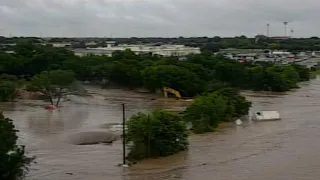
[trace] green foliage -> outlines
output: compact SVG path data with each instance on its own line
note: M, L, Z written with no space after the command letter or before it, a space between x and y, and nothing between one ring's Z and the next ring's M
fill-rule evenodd
M214 131L217 126L218 126L220 122L231 121L235 117L239 117L243 115L247 115L250 107L251 107L251 103L244 98L246 97L241 96L238 90L229 88L224 88L226 89L221 89L215 92L203 95L198 97L194 100L193 104L188 107L185 113L184 117L184 121L192 123L192 128L195 133L202 133Z
M136 115L132 116L130 120L127 125L128 129L127 136L127 141L133 143L131 150L127 158L131 161L136 161L141 160L147 158L153 158L167 156L172 155L181 151L187 150L188 146L188 137L187 130L183 121L181 117L177 115L170 113L162 111L154 111L151 115L140 113Z
M89 55L91 56L87 56L80 58L71 58L64 62L64 69L73 70L71 71L75 72L77 79L82 80L92 80L96 78L100 78L98 72L99 74L99 67L100 69L103 65L104 64L108 62L108 61L107 57L103 56L93 56Z
M235 111L231 111L231 110L227 113L231 114L232 117L240 117L244 115L247 115L251 106L252 105L250 101L247 101L245 97L241 95L240 96L240 92L238 89L230 88L224 88L216 91L219 95L223 96L225 100L227 100L229 108L233 109Z
M22 59L24 58L19 58L12 55L13 54L1 53L0 51L0 74L5 74L18 75L20 74L23 67L23 63Z
M289 66L284 67L278 66L273 66L265 69L265 77L263 78L264 88L263 90L268 90L281 92L289 90L297 87L297 83L300 79L299 74L293 67Z
M131 88L136 87L141 87L142 85L142 78L141 71L143 68L138 61L130 60L121 60L123 61L114 62L109 66L107 72L106 70L107 75L106 77L111 80L111 81L120 85L126 86Z
M305 66L296 64L292 64L294 65L290 65L299 73L299 76L300 80L298 81L306 81L310 80L311 73L309 69Z
M29 43L21 43L17 44L14 48L15 54L0 53L0 73L5 73L14 75L25 76L32 76L41 72L51 70L61 69L64 63L68 60L78 59L73 53L63 48L55 48L47 46L36 45L32 43L28 42Z
M8 180L15 179L15 177L19 177L23 176L26 170L26 166L30 163L30 159L25 157L24 152L24 147L20 146L17 145L17 140L18 138L16 133L17 133L11 119L7 118L5 118L0 112L0 179L4 180Z
M17 87L15 83L14 82L6 81L0 81L0 102L5 102L13 100L16 95L16 89Z
M319 75L320 75L320 70L313 70L310 74L310 78L314 79L315 78Z
M187 96L194 96L199 93L204 91L205 89L205 84L196 74L192 72L187 69L173 65L155 65L157 66L152 66L145 69L143 73L144 81L146 87L151 90L161 89L164 87L169 87L179 91L182 95Z
M5 74L1 74L3 75L0 75L0 102L3 102L12 101L15 97L17 93L17 89L21 84L21 82L14 76Z
M269 49L274 49L272 50L279 49L280 48L280 44L276 43L271 43L269 47L271 48Z
M239 63L235 61L227 60L223 61L218 61L214 67L214 77L219 80L223 82L227 82L234 86L239 87L243 86L244 88L247 83L248 71L245 67L244 64Z
M56 106L58 106L61 98L63 94L67 93L71 87L71 86L75 80L74 74L72 71L58 70L51 70L53 71L43 72L33 77L27 89L31 91L38 91L44 93L49 99L52 105L54 104L53 100L55 99L53 98L58 98L57 103L56 101Z
M211 93L204 96L200 96L195 99L192 105L189 106L186 111L184 118L186 122L191 122L192 124L192 128L195 133L201 133L214 131L214 130L218 125L221 122L229 120L231 118L231 114L228 114L228 112L234 113L234 109L232 106L228 107L228 102L223 97L216 93Z
M195 55L191 55L182 60L174 57L166 57L154 56L149 54L137 55L133 52L129 50L113 52L113 57L91 55L83 57L77 57L71 52L65 49L46 46L39 46L28 42L19 44L14 49L17 54L12 54L0 53L0 73L5 73L15 75L26 79L42 72L60 69L75 71L75 77L80 80L87 80L97 82L103 82L107 85L112 84L120 85L124 87L135 88L145 87L153 91L161 89L165 86L178 90L184 96L192 97L207 92L211 92L223 87L228 86L244 89L271 91L286 91L297 87L297 82L309 80L310 74L310 70L305 67L298 65L290 65L286 67L275 66L271 63L242 63L228 59L220 55L214 55L209 51L205 51L201 54ZM191 44L197 41L204 43L208 43L212 41L222 47L228 47L233 45L245 47L256 41L252 39L241 36L234 38L219 38L221 37L209 38L205 37L197 39L189 39ZM266 42L266 46L273 43L282 46L282 42ZM182 37L177 40L187 40Z

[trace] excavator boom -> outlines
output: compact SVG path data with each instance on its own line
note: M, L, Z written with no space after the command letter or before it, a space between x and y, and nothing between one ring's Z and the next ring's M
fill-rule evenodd
M168 93L174 94L178 99L181 99L182 97L179 91L175 90L174 89L165 87L164 89L163 87L164 95L167 99L168 95Z

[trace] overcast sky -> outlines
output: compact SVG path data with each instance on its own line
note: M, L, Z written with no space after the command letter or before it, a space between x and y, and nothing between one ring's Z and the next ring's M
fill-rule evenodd
M319 0L0 0L0 35L8 36L10 33L14 36L87 36L103 37L107 36L120 37L127 37L131 36L142 37L159 36L163 37L182 36L232 36L241 35L254 36L258 34L266 34L266 24L270 23L270 35L275 36L279 36L284 35L284 30L283 21L288 21L288 35L291 29L294 29L294 36L305 37L316 36L320 36L320 23L319 19L320 11L320 4Z

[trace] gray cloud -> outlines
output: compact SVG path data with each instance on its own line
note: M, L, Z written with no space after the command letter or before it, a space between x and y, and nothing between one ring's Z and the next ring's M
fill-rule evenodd
M161 36L165 37L176 36L231 36L242 35L253 36L257 34L264 34L266 30L266 24L270 22L272 35L284 35L284 30L283 21L289 21L288 29L295 29L295 36L320 36L320 23L317 19L319 13L320 3L316 0L271 0L267 1L257 0L0 0L0 34L7 35L11 32L13 35L34 36L71 36L108 36L113 35L114 37L131 36Z

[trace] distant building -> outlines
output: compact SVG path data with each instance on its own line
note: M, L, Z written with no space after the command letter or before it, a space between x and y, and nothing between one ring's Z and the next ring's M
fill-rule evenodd
M235 60L244 62L247 61L252 61L256 59L257 58L257 54L255 53L250 53L246 54L229 54L225 55L227 58Z
M272 51L274 52L269 52L273 55L278 55L281 56L279 55L285 56L283 55L289 56L287 55L292 55L292 53L291 52L283 51Z
M64 42L54 42L52 43L48 43L46 44L50 44L54 47L69 47L73 44L72 43Z
M103 55L111 57L113 52L114 51L107 50L103 50L92 48L87 48L85 49L74 49L73 51L75 55L81 57L90 55L94 55L103 56Z
M200 48L189 47L182 45L163 45L159 46L143 45L135 45L121 44L117 46L115 46L112 42L108 42L107 47L94 48L78 49L73 50L77 56L84 56L89 54L98 55L106 55L111 56L113 51L123 51L127 49L129 49L135 53L138 54L147 54L158 55L166 57L173 56L181 57L193 54L199 54L201 53Z
M275 36L273 37L269 37L269 39L276 40L286 40L290 39L290 36Z
M96 46L98 44L96 42L92 41L91 42L87 42L86 41L85 46Z
M5 44L0 44L0 48L6 48L16 46L16 43L3 43Z
M5 51L5 53L11 54L15 54L15 51Z
M219 53L226 54L249 54L253 53L260 54L264 53L265 50L263 49L241 49L231 48L227 48L225 49L221 49L220 48Z

